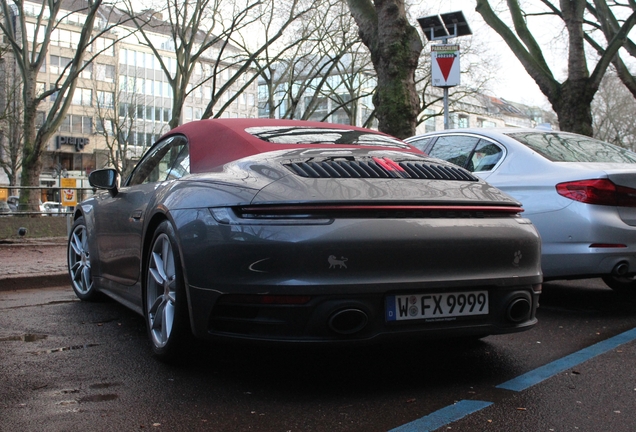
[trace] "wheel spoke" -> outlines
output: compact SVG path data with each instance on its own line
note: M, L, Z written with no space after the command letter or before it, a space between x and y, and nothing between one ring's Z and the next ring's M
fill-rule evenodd
M86 230L82 230L81 237L81 246L82 250L88 258L89 253L88 240L88 236L86 232Z
M92 283L90 271L90 267L84 265L81 271L81 280L82 288L83 286L85 292L87 292L91 289L92 285Z
M166 276L163 280L168 280L167 275L169 274L169 270L170 264L172 260L171 251L171 246L169 240L164 238L162 240L161 255L163 259L163 265L162 269L163 271L163 275Z
M82 262L76 262L71 265L70 271L72 274L72 280L77 281L83 267L81 263Z
M151 266L151 272L153 272L153 277L158 284L162 285L167 279L164 269L164 256L157 252L153 252L152 255L153 266Z
M78 236L76 232L72 235L71 247L76 255L81 256L81 254L83 250L83 243Z
M176 301L176 294L173 286L171 286L171 288L169 292L167 294L168 300L170 304L174 305L174 304Z
M172 328L174 317L174 307L172 303L166 303L163 310L163 314L162 337L164 341L167 341L170 335Z
M152 316L156 315L159 308L162 302L162 296L158 296L158 297L154 299L148 310L148 314Z
M158 270L154 268L149 268L149 273L152 278L152 279L156 285L163 285L163 279L161 274ZM150 283L150 279L148 282Z
M153 319L151 327L154 331L159 330L159 332L163 332L164 322L164 315L165 303L161 302L160 302L157 308L157 312L154 316L154 321ZM163 339L160 340L163 341Z

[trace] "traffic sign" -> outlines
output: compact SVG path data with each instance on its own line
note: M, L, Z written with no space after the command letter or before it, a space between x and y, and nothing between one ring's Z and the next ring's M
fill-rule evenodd
M460 85L460 48L458 44L438 44L431 46L432 59L431 63L432 85L438 87L450 87Z

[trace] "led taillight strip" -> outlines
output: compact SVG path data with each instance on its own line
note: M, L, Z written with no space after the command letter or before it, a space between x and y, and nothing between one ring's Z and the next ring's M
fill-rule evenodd
M418 205L295 205L291 206L273 205L263 205L261 206L250 206L240 207L241 213L260 214L285 214L339 212L362 211L408 211L445 212L481 212L496 213L517 214L523 212L523 208L515 206L468 206L432 205L428 206Z

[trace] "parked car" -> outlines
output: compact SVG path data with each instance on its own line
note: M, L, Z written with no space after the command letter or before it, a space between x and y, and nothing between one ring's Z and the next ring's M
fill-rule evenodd
M7 215L13 212L12 211L12 210L7 202L8 201L0 201L0 215Z
M19 198L16 196L9 196L7 200L7 203L10 208L12 212L17 212L18 208Z
M41 204L41 211L45 212L47 215L52 216L56 216L60 214L65 212L65 210L61 203L57 202L49 201L45 201L45 202Z
M532 129L459 129L428 133L405 140L433 157L451 162L466 169L520 201L525 209L524 216L528 217L538 229L542 239L542 267L545 280L602 277L607 285L618 291L636 294L636 153L592 138L570 133Z
M520 216L520 204L465 170L428 157L400 140L359 127L287 120L247 119L221 119L190 122L171 131L149 149L126 180L120 181L114 169L92 171L88 182L102 191L77 205L68 250L68 267L74 291L81 300L92 300L100 291L144 315L155 355L164 360L175 358L191 335L206 339L333 343L370 342L401 338L474 337L527 330L536 323L535 311L541 286L540 237L530 222Z
M7 200L7 202L13 213L14 212L18 212L19 202L19 197L17 196L9 196ZM39 205L36 209L32 210L36 213L38 212L43 214L48 212L41 200L39 200ZM54 204L58 204L60 203L56 203L50 202Z

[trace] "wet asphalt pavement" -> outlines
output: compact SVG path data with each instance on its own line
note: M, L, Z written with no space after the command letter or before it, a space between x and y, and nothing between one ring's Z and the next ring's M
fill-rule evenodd
M620 298L597 279L545 284L538 324L533 330L519 334L494 336L469 344L458 341L378 346L351 349L291 348L200 344L175 367L159 363L152 357L142 317L113 302L85 303L77 300L69 286L33 290L0 292L0 431L123 431L134 430L195 431L390 431L422 431L436 423L440 430L468 431L636 431L636 342L629 340L519 391L498 388L498 385L636 328L636 301ZM467 401L487 404L482 409L450 423L425 422L450 407L462 407Z

